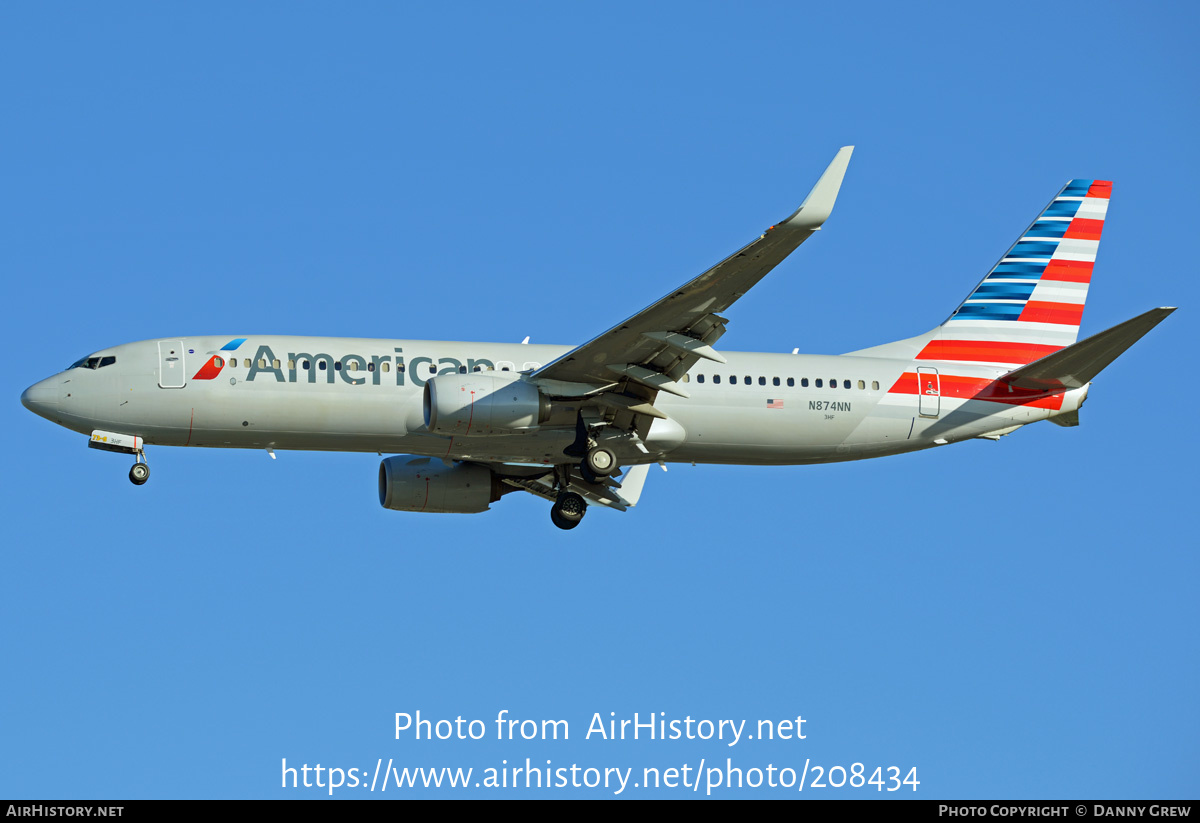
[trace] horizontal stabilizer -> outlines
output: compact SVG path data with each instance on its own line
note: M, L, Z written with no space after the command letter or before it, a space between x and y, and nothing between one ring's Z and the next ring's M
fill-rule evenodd
M1174 311L1175 307L1159 307L1012 371L1000 378L1000 382L1019 388L1041 391L1050 391L1078 388L1088 383L1127 349Z

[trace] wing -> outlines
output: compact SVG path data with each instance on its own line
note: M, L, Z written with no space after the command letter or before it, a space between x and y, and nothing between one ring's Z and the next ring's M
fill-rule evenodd
M796 212L723 261L625 321L534 372L533 376L550 395L565 397L589 397L619 415L628 411L635 418L624 417L628 428L636 427L638 418L665 417L651 405L659 390L685 397L689 396L678 381L701 358L724 364L725 360L711 346L723 335L727 320L720 315L817 230L830 215L854 147L842 147Z
M600 505L620 511L624 511L638 504L650 467L647 463L630 467L622 476L619 482L609 479L597 484L590 483L575 474L571 475L567 488L580 494L591 504ZM561 487L556 485L553 476L545 470L532 474L512 473L512 466L490 466L500 477L501 482L507 486L525 491L552 502L556 499Z

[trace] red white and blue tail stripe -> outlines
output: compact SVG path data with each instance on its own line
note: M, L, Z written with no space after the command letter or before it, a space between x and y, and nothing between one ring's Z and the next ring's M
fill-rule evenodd
M916 359L1016 366L1028 363L1076 342L1112 187L1110 181L1077 179L1069 182L920 351Z

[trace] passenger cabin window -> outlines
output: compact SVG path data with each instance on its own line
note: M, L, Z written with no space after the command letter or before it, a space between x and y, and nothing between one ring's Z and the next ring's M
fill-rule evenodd
M847 379L846 379L844 380L843 381L843 388L846 389L851 389L851 381Z
M815 379L815 387L817 388L821 388L823 387L823 383L822 379Z
M878 381L872 381L872 382L871 386L872 390L877 390L879 389L879 385Z
M697 382L703 384L705 381L705 376L702 374L698 375L697 376Z
M777 387L781 385L781 381L779 377L773 377L772 380L772 384Z
M808 387L809 385L809 379L807 378L802 378L801 381L801 386L804 387Z
M390 364L386 362L381 364L381 368L382 372L389 372ZM399 366L397 369L402 370L403 366Z
M865 390L866 386L865 381L861 380L857 380L857 388L860 390Z
M720 375L715 375L714 374L713 379L714 384L720 384L721 380L721 379Z
M788 387L792 387L796 384L794 378L790 377L788 378L787 379L787 385Z

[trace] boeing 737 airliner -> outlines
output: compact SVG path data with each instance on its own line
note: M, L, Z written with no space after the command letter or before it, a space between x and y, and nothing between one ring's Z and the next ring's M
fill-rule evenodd
M136 456L129 479L140 486L149 477L145 445L280 449L391 452L379 467L379 496L384 508L417 512L483 512L507 492L522 490L550 500L552 521L563 530L578 526L589 504L624 510L638 503L649 466L655 463L809 464L891 455L976 438L996 439L1040 419L1074 427L1092 378L1175 309L1159 307L1076 343L1111 190L1107 180L1070 180L944 323L923 335L839 356L722 352L715 346L729 322L724 315L741 296L823 225L833 209L853 148L842 148L796 212L714 267L582 346L241 335L182 337L125 344L93 353L23 392L22 403L37 414L90 438L89 446Z

